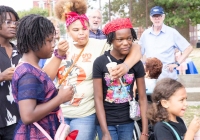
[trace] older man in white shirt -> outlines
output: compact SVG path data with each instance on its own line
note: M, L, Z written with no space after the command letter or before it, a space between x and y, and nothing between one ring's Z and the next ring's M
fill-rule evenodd
M155 57L159 59L160 59L163 64L163 67L161 75L160 74L159 79L167 77L170 78L177 79L177 73L175 68L179 66L189 55L192 52L193 48L187 40L175 29L168 26L163 23L165 18L165 14L163 8L159 6L156 6L151 9L150 14L150 18L153 24L152 27L144 31L139 41L139 44L141 47L142 54L146 56L146 58L151 57ZM182 55L178 61L175 60L175 48L178 48L182 53Z

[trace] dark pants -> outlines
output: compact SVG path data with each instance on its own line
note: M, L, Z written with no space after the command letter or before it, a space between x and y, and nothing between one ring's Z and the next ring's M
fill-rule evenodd
M16 125L17 124L15 124L1 128L0 129L0 140L12 140L13 138L14 133Z

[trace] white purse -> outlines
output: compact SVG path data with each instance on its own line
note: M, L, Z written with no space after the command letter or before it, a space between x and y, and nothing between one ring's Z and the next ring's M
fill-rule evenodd
M140 110L139 103L135 100L134 96L132 101L131 102L129 98L129 117L134 120L136 121L141 119L140 114ZM126 89L120 77L119 79L120 83L122 87L123 89L124 87L124 92L125 90L127 94L128 94ZM112 62L109 56L107 56L108 60L111 62Z
M135 100L133 96L133 101L130 101L129 99L129 106L130 104L129 108L129 112L130 118L136 121L141 119L140 114L140 110L139 103L136 101Z

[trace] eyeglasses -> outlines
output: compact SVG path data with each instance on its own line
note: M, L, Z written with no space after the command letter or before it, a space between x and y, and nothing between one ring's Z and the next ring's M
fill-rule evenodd
M18 26L19 24L19 22L17 21L6 20L4 21L7 26L9 26L13 25Z

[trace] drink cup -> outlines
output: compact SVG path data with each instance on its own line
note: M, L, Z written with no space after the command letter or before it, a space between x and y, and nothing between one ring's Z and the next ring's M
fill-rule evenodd
M200 130L198 130L195 135L194 138L194 140L200 140Z
M66 105L70 105L71 103L71 101L68 101L62 104ZM66 89L71 87L67 85L62 88Z
M111 62L106 65L106 66L111 76L112 76L112 74L113 70L112 70L115 66L116 68L117 63L115 62Z

